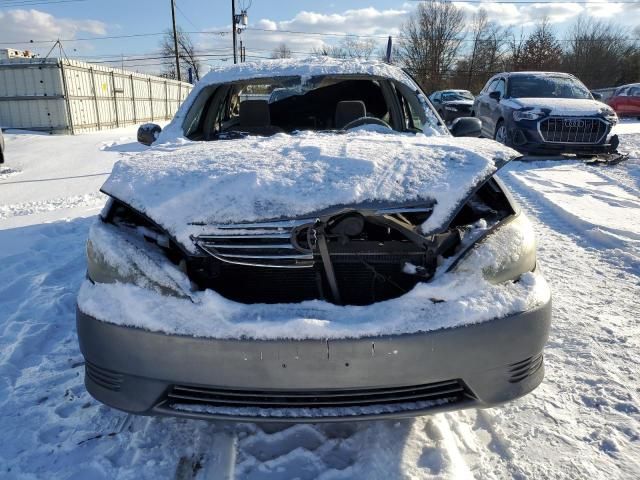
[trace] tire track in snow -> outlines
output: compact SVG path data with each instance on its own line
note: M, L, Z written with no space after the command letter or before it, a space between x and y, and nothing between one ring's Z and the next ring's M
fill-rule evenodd
M493 423L504 431L506 436L519 439L512 446L514 455L510 462L519 465L526 476L537 478L630 478L640 470L640 449L638 443L640 436L640 405L635 385L640 379L635 365L640 354L636 320L639 303L637 295L640 278L629 265L630 259L624 255L611 256L612 251L583 237L583 232L571 221L564 218L559 209L550 208L543 194L523 186L515 175L509 175L507 182L534 223L538 235L540 263L554 294L554 314L551 337L546 350L546 378L541 387L521 400L503 407Z
M0 205L0 220L20 216L24 216L64 209L69 209L84 206L88 208L96 208L101 207L104 203L106 198L104 194L98 192L89 194L58 198L47 200L28 202L18 204Z

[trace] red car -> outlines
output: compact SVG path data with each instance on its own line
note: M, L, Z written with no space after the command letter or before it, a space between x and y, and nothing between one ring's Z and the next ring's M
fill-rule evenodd
M618 116L623 117L638 117L640 120L640 83L625 85L616 89L612 97L608 100L608 104L615 110Z

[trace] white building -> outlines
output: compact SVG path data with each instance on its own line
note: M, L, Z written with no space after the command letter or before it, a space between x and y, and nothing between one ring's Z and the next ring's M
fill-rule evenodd
M5 49L0 49L0 60L7 60L17 58L35 58L36 54L28 50L20 50L9 48Z

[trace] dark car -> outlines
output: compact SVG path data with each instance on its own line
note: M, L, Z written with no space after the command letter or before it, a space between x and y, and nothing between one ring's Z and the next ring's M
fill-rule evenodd
M5 145L2 131L0 128L0 164L4 163L4 155Z
M524 153L535 154L594 154L615 152L618 144L618 136L610 134L618 119L612 108L596 100L580 80L570 74L550 72L516 72L496 74L487 83L474 102L473 115L482 121L483 134Z
M450 122L460 117L466 117L470 115L474 101L474 96L468 90L444 90L434 92L429 98L434 107L445 122Z
M616 112L619 117L636 117L640 120L640 83L626 85L618 88L607 102Z

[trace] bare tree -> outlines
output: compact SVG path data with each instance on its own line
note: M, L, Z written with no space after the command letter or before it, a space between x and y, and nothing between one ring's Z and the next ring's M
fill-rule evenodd
M534 30L524 44L520 68L528 70L558 70L561 64L564 52L551 27L548 18L544 17L536 26Z
M468 90L479 91L488 77L502 69L509 31L498 26L495 22L489 21L487 12L481 8L473 17L471 23L470 37L471 51L458 62L456 86L465 86ZM465 74L467 80L461 83L461 78Z
M194 45L188 33L184 32L181 28L177 27L177 35L178 51L181 74L182 78L188 78L188 69L192 68L193 76L196 81L200 79L201 64ZM175 79L177 75L175 63L175 51L173 37L173 33L169 28L165 33L161 43L161 53L165 60L163 68L163 77Z
M281 43L272 51L271 56L272 59L285 59L290 58L292 57L292 53L289 47L284 43L285 42Z
M625 77L626 64L633 56L633 42L629 40L627 33L624 29L613 24L593 20L581 15L569 31L567 51L563 62L565 70L576 75L587 85L591 88L598 88L611 86L624 83Z
M312 52L315 55L344 59L357 59L368 60L373 56L376 51L377 45L375 40L371 39L364 39L354 36L348 36L341 40L338 45L324 45L319 48L314 48Z
M464 25L464 13L452 3L429 0L418 5L415 11L403 27L404 33L400 40L400 56L405 65L428 92L442 88L447 84L446 75L452 71L457 59L461 44Z

